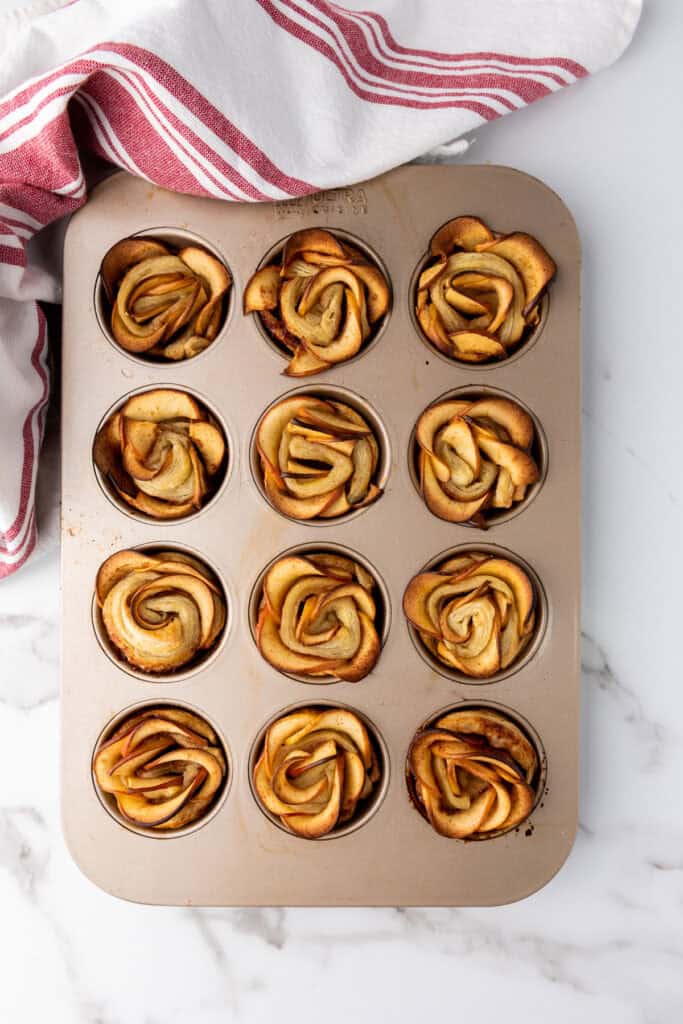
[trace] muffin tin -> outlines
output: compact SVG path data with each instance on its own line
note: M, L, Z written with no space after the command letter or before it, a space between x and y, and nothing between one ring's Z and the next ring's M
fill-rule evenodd
M65 837L78 866L100 887L123 898L153 904L198 905L495 905L522 898L544 885L565 861L576 831L578 779L580 521L580 250L572 217L560 199L542 183L509 168L472 166L404 167L365 184L269 204L240 205L175 195L121 172L104 181L71 223L66 238L63 359L62 678L62 806ZM524 230L538 237L559 265L537 333L507 362L480 368L450 361L426 344L414 322L412 285L433 231L453 216L478 214L498 231ZM337 229L375 253L389 273L394 304L378 338L353 360L304 381L281 376L286 360L240 309L243 287L254 269L290 232L309 225ZM351 551L373 568L385 600L384 647L374 671L360 683L312 683L282 675L262 659L253 640L250 621L260 574L271 560L293 548ZM426 406L458 389L471 393L493 388L507 393L531 409L541 427L545 474L532 499L484 531L441 521L430 513L414 487L411 441L415 420ZM466 704L500 707L527 730L540 752L542 769L535 809L523 826L496 838L469 843L436 835L410 802L405 777L406 752L415 730L444 710ZM492 683L457 680L431 666L417 651L400 603L411 576L457 548L502 550L532 566L544 596L543 630L523 664ZM343 388L378 417L385 454L383 496L345 519L303 523L286 519L269 505L254 477L253 430L271 402L298 388L323 395ZM92 438L106 413L132 391L162 386L191 390L213 410L226 431L230 458L224 484L206 507L184 521L156 522L114 505L98 480L92 461ZM204 559L224 583L228 603L228 625L219 649L200 666L157 680L124 666L104 644L93 603L94 578L102 561L120 548L142 547L187 550ZM362 819L322 842L292 836L265 814L252 793L249 770L268 722L294 706L346 705L363 715L377 735L385 770L377 798ZM234 279L225 326L206 352L181 363L146 362L121 351L102 328L98 270L102 256L116 240L135 233L199 242L224 259ZM90 762L99 737L135 705L186 705L211 721L225 745L230 771L219 805L183 834L149 835L114 818L94 789Z

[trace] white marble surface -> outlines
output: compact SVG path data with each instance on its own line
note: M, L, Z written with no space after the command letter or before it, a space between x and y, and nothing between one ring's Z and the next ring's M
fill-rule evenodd
M56 414L49 429L40 485L41 543L30 565L0 587L0 732L3 746L0 794L1 1020L13 1024L150 1024L284 1021L411 1020L415 1015L514 1024L551 1017L555 1024L673 1024L683 1017L683 826L679 793L683 769L681 665L677 653L681 603L681 386L683 359L676 305L683 277L682 232L679 41L683 38L683 3L650 0L634 45L615 69L483 130L464 159L511 164L537 175L557 189L575 212L585 249L585 456L584 661L581 825L575 849L561 873L546 889L521 904L499 909L455 911L349 910L211 911L143 908L115 901L86 882L70 860L60 835L58 796L58 474Z

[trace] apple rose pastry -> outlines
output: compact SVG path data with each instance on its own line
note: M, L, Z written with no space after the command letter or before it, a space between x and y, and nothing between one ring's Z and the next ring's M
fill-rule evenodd
M255 631L256 642L262 656L281 672L309 677L313 681L328 681L332 678L352 682L360 681L372 670L380 654L381 645L376 626L378 611L373 595L376 588L375 580L360 564L349 558L331 553L287 555L277 560L265 575Z
M442 520L485 527L488 510L508 509L525 499L529 487L540 479L539 468L531 452L535 439L534 423L529 414L514 401L499 397L484 397L478 400L466 399L441 401L427 408L418 421L415 434L420 489L428 508Z
M524 341L540 321L540 301L556 272L556 265L541 244L529 234L518 232L505 235L496 234L478 217L460 216L443 225L430 240L428 264L419 276L416 300L416 315L424 334L437 349L452 358L466 362L479 363L504 359Z
M284 716L273 723L266 733L262 751L253 769L253 782L256 795L265 809L278 817L287 829L299 836L311 839L320 838L354 817L359 804L369 797L380 777L378 760L367 728L358 715L347 709L304 708Z
M119 497L129 505L155 519L176 519L191 514L201 508L216 489L226 456L226 446L222 431L207 410L186 392L169 389L157 389L134 395L109 417L96 436L93 455L97 468Z
M446 713L430 727L420 730L413 739L408 756L408 787L415 805L439 834L449 838L486 838L519 825L532 811L535 799L533 784L538 774L538 760L534 747L517 725L501 714L487 709L469 709Z
M133 236L118 242L105 254L99 274L111 309L110 327L114 338L128 352L172 360L188 359L207 348L215 338L223 321L225 301L231 282L230 274L221 261L200 246L189 246L176 250L157 240Z
M324 400L311 395L298 395L278 401L262 418L257 429L256 440L265 492L272 505L285 515L301 520L338 517L374 501L382 492L374 481L379 463L379 446L371 428L363 417L347 404L334 400Z
M530 643L535 627L536 590L527 573L517 564L507 559L475 551L449 558L436 570L420 573L411 580L404 593L403 606L405 614L429 652L446 666L477 679L488 678L514 664Z
M383 273L357 248L328 231L315 228L298 231L291 235L285 244L280 261L261 268L250 279L244 292L244 313L258 313L263 324L277 342L292 354L285 372L289 376L305 376L321 372L354 356L370 337L390 306L390 287Z
M96 596L104 628L111 642L128 662L142 671L156 673L176 670L188 664L213 647L226 625L226 604L222 589L213 573L197 558L175 551L161 551L154 554L133 550L124 550L112 555L101 566L96 579Z
M216 799L227 776L226 760L218 738L207 722L194 713L173 707L161 706L132 714L107 738L99 744L93 759L93 775L100 792L113 798L121 816L132 823L156 830L173 830L186 826L204 816Z

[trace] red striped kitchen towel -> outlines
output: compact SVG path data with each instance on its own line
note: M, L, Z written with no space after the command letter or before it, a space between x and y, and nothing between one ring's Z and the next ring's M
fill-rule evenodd
M177 191L239 201L277 200L370 178L611 64L627 47L640 15L640 0L348 0L342 5L323 0L47 0L28 10L0 17L0 487L0 579L24 564L35 544L34 484L48 390L46 322L35 300L59 301L59 283L29 242L44 225L74 211L87 200L81 160L86 150L157 184Z

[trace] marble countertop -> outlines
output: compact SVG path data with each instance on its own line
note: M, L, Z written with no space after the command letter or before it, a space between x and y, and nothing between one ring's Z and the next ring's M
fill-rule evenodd
M633 46L613 70L490 126L476 136L463 160L510 164L542 178L560 193L576 216L584 247L584 549L581 821L576 845L563 870L543 891L521 903L498 909L436 910L235 910L153 909L119 902L94 888L71 862L60 834L58 787L59 738L58 419L52 409L39 481L40 544L28 567L0 587L0 730L4 745L0 794L0 903L3 921L0 1019L19 1024L48 1019L55 1024L148 1024L288 1021L407 1020L439 1014L509 1024L549 1017L557 1024L666 1024L680 1021L683 1004L683 825L678 787L683 776L683 693L675 645L680 620L682 433L678 399L683 358L674 306L683 278L682 235L679 41L683 32L683 5L651 0Z

